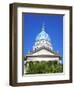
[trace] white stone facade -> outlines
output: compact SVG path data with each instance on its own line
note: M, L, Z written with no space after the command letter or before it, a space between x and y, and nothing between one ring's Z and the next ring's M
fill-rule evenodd
M59 63L60 57L59 55L55 55L53 52L49 51L46 49L42 49L38 51L28 55L27 58L28 63L30 61L58 61Z

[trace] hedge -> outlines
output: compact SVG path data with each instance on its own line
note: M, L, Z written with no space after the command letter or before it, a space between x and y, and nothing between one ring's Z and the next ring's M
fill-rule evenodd
M31 61L29 62L28 62L25 64L26 74L35 74L48 73L58 73L63 72L63 64L60 64L56 61Z

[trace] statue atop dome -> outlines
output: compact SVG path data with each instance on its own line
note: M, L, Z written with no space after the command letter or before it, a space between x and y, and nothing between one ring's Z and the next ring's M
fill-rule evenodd
M33 46L33 50L36 50L42 47L44 47L51 50L53 49L49 35L47 34L45 28L46 30L45 25L45 23L43 23L42 26L41 31L37 36L35 40L35 44Z

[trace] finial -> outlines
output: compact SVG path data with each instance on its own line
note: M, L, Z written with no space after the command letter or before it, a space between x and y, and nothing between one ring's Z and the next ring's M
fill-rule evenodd
M43 21L42 27L42 31L45 31L45 23Z

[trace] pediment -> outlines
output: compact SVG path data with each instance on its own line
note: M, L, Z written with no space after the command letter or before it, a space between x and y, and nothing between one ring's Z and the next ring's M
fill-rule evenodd
M56 55L54 53L45 49L41 49L41 50L35 52L30 55Z

